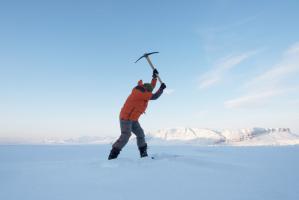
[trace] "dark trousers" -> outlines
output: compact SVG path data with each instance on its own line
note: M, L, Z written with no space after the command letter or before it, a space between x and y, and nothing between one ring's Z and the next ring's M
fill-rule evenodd
M136 135L137 141L137 145L139 148L142 147L146 146L145 138L145 134L138 121L122 120L120 120L121 135L113 145L113 148L116 148L120 150L127 144L131 135L131 131L132 132Z

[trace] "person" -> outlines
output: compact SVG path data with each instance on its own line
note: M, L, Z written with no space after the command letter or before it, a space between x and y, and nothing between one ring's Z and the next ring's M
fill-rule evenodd
M123 148L128 142L132 131L136 135L137 141L137 145L140 152L140 157L148 157L147 150L147 144L145 140L145 135L143 130L138 121L139 117L144 113L147 107L149 100L155 100L159 98L163 92L166 86L163 82L159 89L153 94L152 92L156 85L158 72L155 68L153 71L152 79L151 83L143 83L141 79L135 88L133 88L132 92L127 99L121 110L120 115L120 121L121 135L112 146L108 159L109 160L117 158L120 152Z

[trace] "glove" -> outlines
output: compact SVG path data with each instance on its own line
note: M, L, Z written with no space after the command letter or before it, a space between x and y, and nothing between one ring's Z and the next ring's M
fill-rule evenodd
M152 76L154 79L158 77L156 76L160 73L156 70L158 69L154 69L153 71L153 75Z
M164 90L166 87L165 83L162 83L159 89L162 90Z

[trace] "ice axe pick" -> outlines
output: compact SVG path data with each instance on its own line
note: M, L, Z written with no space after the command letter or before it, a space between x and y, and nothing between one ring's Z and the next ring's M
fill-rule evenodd
M155 68L150 59L149 56L150 55L155 54L160 52L152 52L150 53L146 53L138 59L135 63L137 63L140 59L145 58L146 58L147 61L152 69L153 71ZM163 82L158 74L157 77L160 83L162 84Z

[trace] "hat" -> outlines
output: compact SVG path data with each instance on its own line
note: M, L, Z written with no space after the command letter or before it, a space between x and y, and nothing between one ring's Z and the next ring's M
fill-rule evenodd
M146 90L146 91L151 92L153 91L153 87L152 84L148 83L144 83L143 86Z

